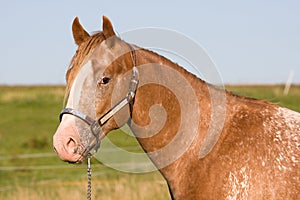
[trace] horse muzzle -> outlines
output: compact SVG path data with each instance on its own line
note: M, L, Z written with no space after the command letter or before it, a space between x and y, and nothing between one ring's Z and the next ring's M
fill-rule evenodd
M88 156L96 153L100 146L100 140L104 137L100 125L95 121L89 120L87 121L82 118L83 115L77 111L73 109L65 109L61 112L60 119L65 114L71 114L82 120L75 120L69 117L63 120L60 124L53 138L54 149L57 153L60 159L72 163L79 163L86 159ZM82 131L81 127L78 127L79 121L81 126L84 126L84 131ZM84 125L85 122L88 126Z

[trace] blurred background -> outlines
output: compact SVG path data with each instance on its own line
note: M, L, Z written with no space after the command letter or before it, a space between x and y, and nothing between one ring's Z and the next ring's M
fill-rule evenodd
M116 31L120 33L137 28L150 27L166 28L177 31L189 37L205 48L212 59L216 64L223 79L224 83L266 83L270 84L277 83L285 83L290 75L293 74L293 83L300 83L300 2L293 0L239 1L235 0L223 1L160 1L156 0L145 2L134 0L129 2L121 1L106 1L92 0L84 2L78 0L70 1L55 1L43 2L31 0L25 1L11 0L13 1L1 1L0 14L1 29L0 48L1 63L0 84L64 84L64 74L71 58L76 48L74 44L71 32L71 24L75 16L78 16L83 26L90 32L100 30L102 26L102 15L108 16L111 20Z
M77 0L65 1L2 0L0 8L0 24L1 28L0 41L0 115L0 199L84 199L86 194L86 165L70 165L59 160L52 148L52 137L59 123L58 115L63 106L65 75L70 60L76 50L71 31L71 24L76 15L89 33L102 29L102 15L108 16L112 22L116 32L120 33L138 28L154 27L178 31L204 47L216 65L227 89L237 94L268 100L296 111L300 112L300 2L295 0L237 1L201 1L161 1L155 0L144 2L135 0L131 1L101 1L97 0L81 1ZM102 165L93 158L92 199L169 199L167 184L158 172L142 174L128 174L111 169ZM138 146L136 140L120 131L108 135L116 144L125 147Z

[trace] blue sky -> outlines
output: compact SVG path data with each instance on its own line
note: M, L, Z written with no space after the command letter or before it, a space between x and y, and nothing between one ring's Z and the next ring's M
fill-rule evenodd
M208 0L192 1L163 1L159 0L145 1L102 1L98 0L80 1L61 1L55 0L51 1L15 0L1 0L0 15L1 36L0 41L1 46L0 51L1 64L0 69L0 84L65 84L64 75L70 60L76 49L73 40L71 30L71 24L75 16L79 17L82 24L89 32L100 30L102 25L102 15L109 16L117 32L122 32L141 27L157 27L175 30L191 38L204 47L217 66L222 78L225 83L284 83L288 78L290 71L294 72L293 83L300 83L300 1L286 0L279 1L275 0L223 1Z

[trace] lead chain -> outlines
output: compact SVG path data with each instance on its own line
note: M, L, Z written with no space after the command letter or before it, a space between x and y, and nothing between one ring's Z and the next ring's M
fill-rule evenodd
M88 180L87 191L87 200L91 200L91 162L90 164L91 155L88 155L87 162L87 176Z

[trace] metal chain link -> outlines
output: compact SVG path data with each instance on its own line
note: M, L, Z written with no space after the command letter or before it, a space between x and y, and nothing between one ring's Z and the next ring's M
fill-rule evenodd
M88 179L87 190L87 200L91 200L91 162L90 164L91 155L88 155L87 160L87 179L88 177L87 181Z

